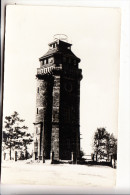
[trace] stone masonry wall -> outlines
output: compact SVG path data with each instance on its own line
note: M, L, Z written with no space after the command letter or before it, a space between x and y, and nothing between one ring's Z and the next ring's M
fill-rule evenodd
M37 88L36 103L36 123L39 122L43 122L44 115L46 106L46 96L47 90L46 85L47 87L47 81L38 79L37 82ZM38 112L37 114L37 110L38 108Z
M46 85L47 87L47 81L39 79L37 79L37 83L36 96L36 123L39 123L35 125L35 130L36 132L36 128L39 127L39 132L40 130L38 137L39 137L38 140L38 156L39 156L43 155L44 135L44 118L46 107L46 96L47 90Z
M59 160L59 114L60 98L60 76L58 75L54 75L54 79L53 94L53 99L52 114L52 130L51 145L51 151L54 152L54 160Z

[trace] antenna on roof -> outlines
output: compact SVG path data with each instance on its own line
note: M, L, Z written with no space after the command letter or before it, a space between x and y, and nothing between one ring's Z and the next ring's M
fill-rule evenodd
M58 40L62 40L63 41L68 42L68 36L64 34L55 34L53 37L54 41Z

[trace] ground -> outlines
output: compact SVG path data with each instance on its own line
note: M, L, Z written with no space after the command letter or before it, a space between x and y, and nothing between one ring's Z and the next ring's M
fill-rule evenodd
M115 186L116 173L116 169L106 166L98 166L100 165L93 166L81 165L63 164L59 164L55 165L49 164L49 162L44 164L41 162L30 163L30 164L26 161L16 161L18 162L10 161L3 161L2 166L2 184L10 184L12 185L17 184L21 184L26 185L24 184L37 185L47 185L52 186L50 185L67 186L73 186L98 188L102 188L106 187L107 188L111 188Z

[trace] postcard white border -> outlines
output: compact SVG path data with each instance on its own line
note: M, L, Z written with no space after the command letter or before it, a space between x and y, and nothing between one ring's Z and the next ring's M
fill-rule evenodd
M122 19L121 20L121 38L120 61L120 84L119 105L119 126L118 141L119 139L118 148L118 158L117 181L117 187L116 191L110 190L106 192L100 191L100 193L126 193L130 193L130 136L130 1L124 0L101 0L103 1L95 0L65 0L61 1L55 0L2 0L1 5L2 9L1 18L1 26L2 30L1 35L1 47L3 48L4 40L4 24L5 6L9 4L33 5L40 5L63 6L76 6L99 7L117 7L121 8ZM50 193L55 194L59 193L70 194L75 192L80 194L86 193L84 194L93 193L99 193L97 190L96 192L89 190L84 191L80 189L64 188L60 187L58 188L51 188L52 193L47 186L42 193ZM12 190L15 190L16 194L19 188L20 190L20 186L8 186L10 194ZM7 186L2 186L1 191L2 189L4 194L4 192L8 193ZM30 193L29 192L29 186L25 186L26 194ZM39 194L42 189L42 187L39 187ZM3 55L3 49L1 54ZM33 192L36 193L36 191Z

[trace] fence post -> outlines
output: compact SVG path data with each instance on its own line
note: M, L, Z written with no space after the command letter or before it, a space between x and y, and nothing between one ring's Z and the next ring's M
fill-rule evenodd
M54 162L54 152L52 152L51 155L51 164L55 163Z
M6 153L4 151L4 161L6 158Z
M44 149L43 152L43 163L45 163L45 158Z
M17 151L15 151L15 161L17 161Z
M91 157L91 159L94 163L94 154L92 152Z

